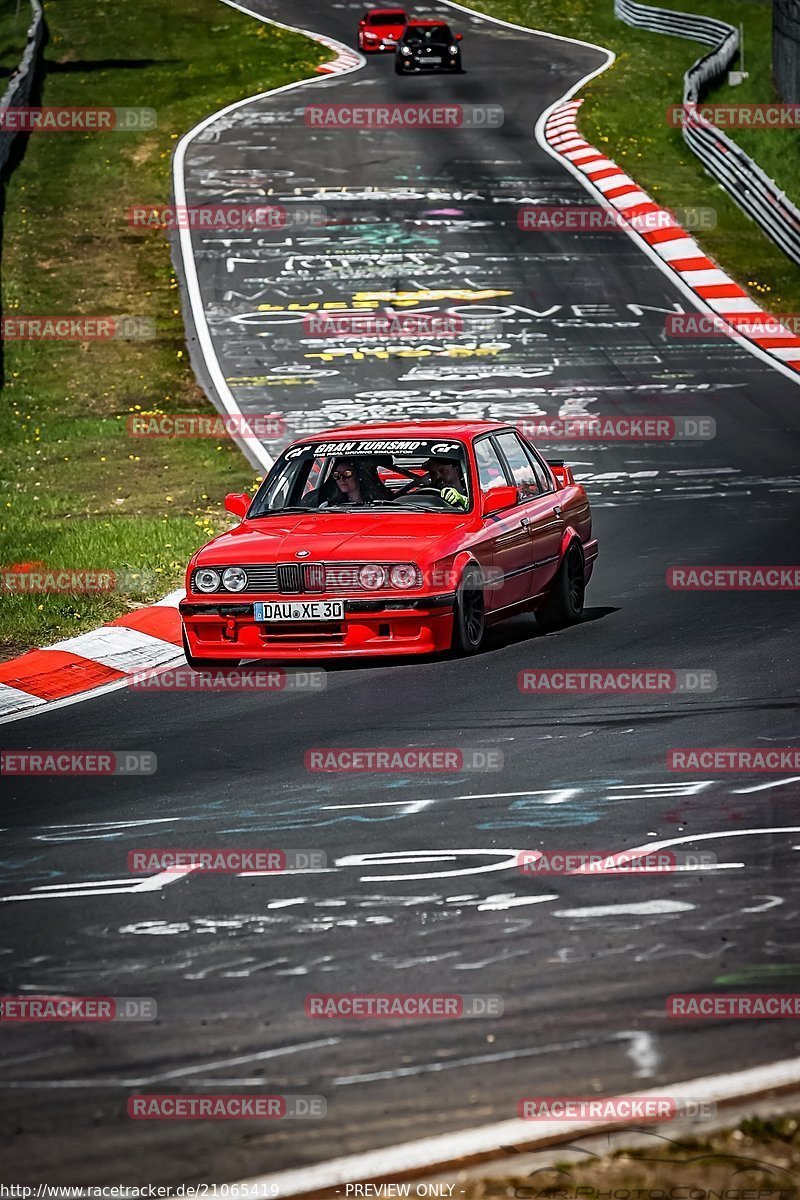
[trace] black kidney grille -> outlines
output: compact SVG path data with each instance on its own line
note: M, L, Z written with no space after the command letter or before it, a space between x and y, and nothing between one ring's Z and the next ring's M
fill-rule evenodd
M302 590L301 571L301 566L298 564L285 564L278 567L278 576L279 590L283 593L298 593Z

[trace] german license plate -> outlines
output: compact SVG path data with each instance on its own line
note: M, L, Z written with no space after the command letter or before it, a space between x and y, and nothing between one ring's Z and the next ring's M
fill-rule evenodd
M426 63L435 64L441 64L442 60L441 57L430 56L425 59Z
M345 601L340 599L334 600L312 601L299 600L266 602L254 602L254 614L256 622L335 621L343 621L345 613Z

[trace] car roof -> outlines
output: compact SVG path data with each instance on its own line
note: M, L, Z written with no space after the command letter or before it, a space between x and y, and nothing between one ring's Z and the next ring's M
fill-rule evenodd
M440 438L456 438L468 440L482 433L495 432L511 428L508 423L485 420L424 420L411 422L405 421L378 423L356 423L331 427L295 441L297 442L320 441L331 439L341 439L342 435L361 436L371 439L408 439L420 435L427 439Z
M411 19L407 22L409 27L439 27L447 25L447 21L443 20Z

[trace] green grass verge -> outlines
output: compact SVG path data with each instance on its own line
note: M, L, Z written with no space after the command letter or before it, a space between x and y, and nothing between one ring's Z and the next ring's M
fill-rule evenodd
M207 537L231 524L218 502L226 491L250 489L255 475L233 443L210 440L130 439L125 430L127 415L139 409L172 412L211 411L188 366L177 288L166 238L158 232L128 228L125 209L135 202L166 203L170 195L170 159L178 136L207 114L232 101L309 75L330 55L308 39L263 25L215 0L143 0L120 6L101 0L62 0L45 6L50 33L44 105L147 106L158 110L157 129L140 133L66 133L33 135L6 189L2 270L4 315L131 313L156 319L157 337L144 342L7 342L4 348L5 381L0 415L0 565L39 561L49 566L142 572L124 594L3 596L0 653L3 657L82 631L179 586L187 559Z
M800 313L800 271L706 173L683 141L680 130L666 124L667 106L681 103L684 72L706 49L693 41L633 29L614 18L612 0L479 0L474 7L512 22L597 43L617 53L617 63L578 93L586 98L579 116L580 131L634 177L654 198L669 208L709 206L717 210L717 228L694 234L705 251L772 313ZM706 97L711 102L768 102L777 98L771 82L771 6L748 0L658 0L660 6L700 13L744 25L746 65L750 78L736 88L723 84ZM784 129L744 130L727 131L797 203L800 199L800 131Z
M797 1200L800 1195L800 1119L795 1111L778 1117L743 1119L735 1128L672 1140L669 1126L652 1126L649 1135L639 1131L639 1144L601 1154L551 1151L551 1167L542 1165L529 1175L482 1179L477 1177L459 1181L458 1194L465 1200L601 1200L629 1198L633 1200L676 1200L681 1197L707 1200ZM614 1135L617 1146L623 1135Z
M0 0L0 96L4 92L7 84L7 78L18 66L25 48L27 30L32 20L32 10L28 0Z

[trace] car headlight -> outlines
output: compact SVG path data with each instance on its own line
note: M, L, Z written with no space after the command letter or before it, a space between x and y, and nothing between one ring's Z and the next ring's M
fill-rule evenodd
M377 40L378 35L371 32L367 32L363 35L366 39Z
M414 564L399 564L395 565L390 569L389 576L390 582L392 586L398 589L408 589L414 587L417 582L417 569Z
M410 56L412 52L408 46L402 46L400 49L400 53L405 56Z
M360 568L358 575L359 582L364 589L372 590L376 590L382 587L386 581L387 575L385 568L377 564L366 564Z
M459 48L457 44L453 44L449 46L449 54L454 55L458 53Z
M220 583L220 576L217 571L209 568L201 568L195 574L195 585L200 592L209 593L216 591L219 587Z
M241 592L246 588L248 580L245 571L240 567L233 566L226 569L223 573L222 578L222 582L225 588L231 592Z

